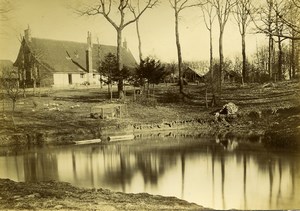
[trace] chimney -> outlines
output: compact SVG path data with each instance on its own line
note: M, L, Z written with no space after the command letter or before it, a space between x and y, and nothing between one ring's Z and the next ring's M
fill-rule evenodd
M94 47L92 45L92 37L91 32L88 31L87 36L87 49Z
M28 24L28 28L24 30L24 36L25 40L27 43L31 42L31 30Z
M93 72L92 69L93 69L92 66L92 41L91 32L88 32L87 37L87 43L86 58L86 71L87 69L88 73L92 73Z
M123 42L123 49L124 47L127 51L127 43L126 38Z

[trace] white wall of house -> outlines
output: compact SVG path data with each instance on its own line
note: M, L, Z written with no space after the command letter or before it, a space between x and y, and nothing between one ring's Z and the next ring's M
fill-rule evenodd
M54 73L53 76L54 82L53 82L54 84L52 85L57 86L67 86L69 85L68 78L68 74L64 73Z
M56 87L62 87L66 86L79 85L83 84L89 80L90 85L100 85L100 76L97 72L97 74L89 74L89 75L86 73L54 73L53 76L54 80L54 84L52 84Z

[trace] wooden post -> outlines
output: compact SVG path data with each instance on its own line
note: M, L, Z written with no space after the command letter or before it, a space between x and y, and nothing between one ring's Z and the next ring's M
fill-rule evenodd
M133 101L136 101L136 95L135 86L133 86Z
M101 116L103 120L104 118L104 108L101 108Z

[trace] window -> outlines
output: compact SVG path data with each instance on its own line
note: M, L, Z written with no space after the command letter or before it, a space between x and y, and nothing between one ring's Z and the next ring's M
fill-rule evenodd
M72 84L72 74L68 74L68 78L69 84Z
M84 78L84 73L80 73L80 78Z

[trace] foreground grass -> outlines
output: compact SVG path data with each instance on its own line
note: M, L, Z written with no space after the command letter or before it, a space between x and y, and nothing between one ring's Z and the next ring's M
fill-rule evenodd
M201 206L172 197L154 196L146 193L134 194L127 194L118 192L114 192L104 189L86 189L74 187L67 183L50 181L48 182L35 182L17 183L7 179L0 179L0 188L1 192L0 197L0 209L3 210L101 210L105 211L112 210L205 210Z

